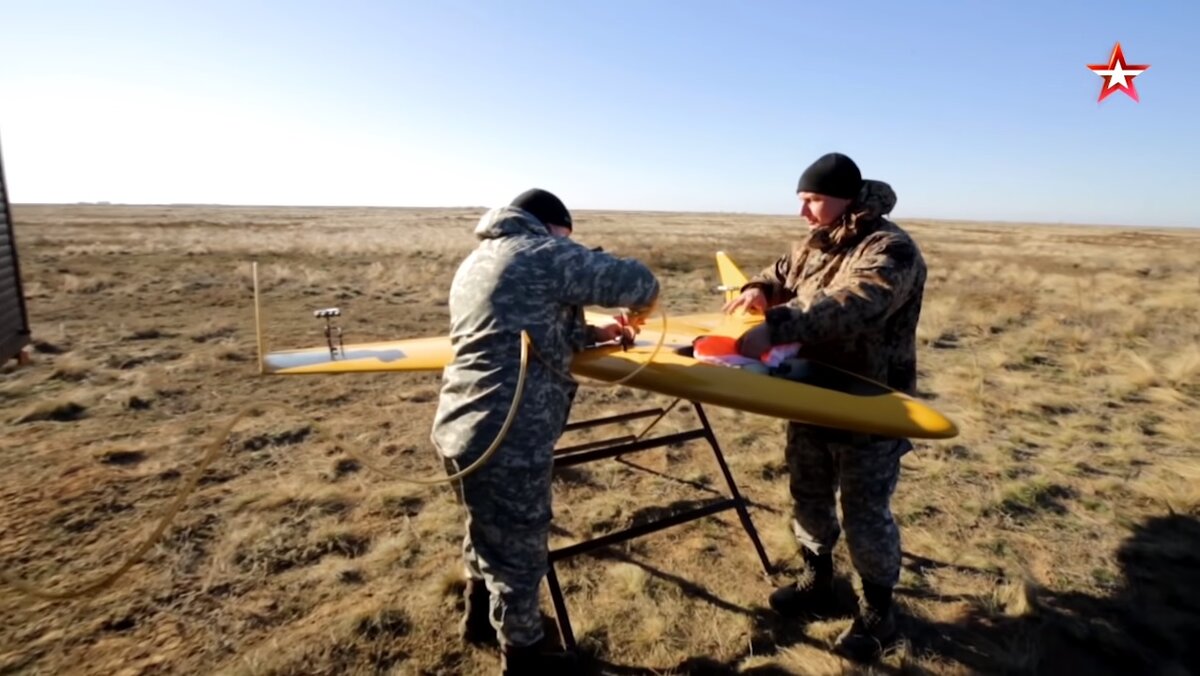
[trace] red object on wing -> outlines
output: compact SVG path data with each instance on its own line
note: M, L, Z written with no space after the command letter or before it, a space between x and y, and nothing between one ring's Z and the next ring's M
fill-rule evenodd
M737 346L737 342L735 338L724 336L703 336L695 340L693 344L693 348L695 356L700 357L720 357L738 354Z

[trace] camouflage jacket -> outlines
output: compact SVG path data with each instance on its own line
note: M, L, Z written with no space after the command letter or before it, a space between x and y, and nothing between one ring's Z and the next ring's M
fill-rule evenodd
M588 305L643 310L655 303L660 287L653 273L640 262L589 249L567 238L555 237L536 219L519 208L503 207L487 211L474 230L481 243L458 267L449 293L450 329L453 357L443 373L443 384L431 438L444 457L458 459L460 464L473 462L496 439L513 399L520 371L520 331L527 330L533 342L521 406L504 442L489 462L510 466L531 466L551 462L551 453L565 423L577 384L562 377L569 375L574 352L586 347L588 335L581 308ZM563 375L553 373L543 360Z
M847 370L911 395L916 391L916 331L922 305L927 266L916 243L902 228L884 217L895 206L896 195L886 183L868 180L847 212L852 215L839 225L813 232L752 279L742 289L758 286L767 294L768 306L765 317L773 344L800 342L802 355Z

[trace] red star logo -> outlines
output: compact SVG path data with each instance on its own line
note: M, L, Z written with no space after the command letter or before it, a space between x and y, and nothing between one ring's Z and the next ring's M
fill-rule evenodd
M1087 65L1088 68L1103 78L1104 82L1098 101L1102 101L1111 94L1117 91L1123 91L1135 101L1139 101L1138 95L1133 82L1133 78L1142 73L1150 67L1149 65L1134 65L1126 64L1120 43L1116 42L1107 64Z

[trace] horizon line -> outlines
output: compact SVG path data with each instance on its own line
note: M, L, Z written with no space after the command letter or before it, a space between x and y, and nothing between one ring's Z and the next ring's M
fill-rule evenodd
M10 202L10 207L78 207L82 206L105 207L191 207L247 209L360 209L401 210L474 210L485 211L493 207L476 205L434 206L290 204L249 204L186 202L118 202L96 201L56 202ZM1062 227L1135 228L1142 229L1200 230L1200 225L1153 225L1109 222L1049 221L912 216L897 217L889 215L888 219L896 222L909 221L923 221L939 223L1019 225ZM573 213L595 213L599 214L628 213L703 215L727 215L778 218L797 218L794 214L746 211L683 210L656 209L574 208Z

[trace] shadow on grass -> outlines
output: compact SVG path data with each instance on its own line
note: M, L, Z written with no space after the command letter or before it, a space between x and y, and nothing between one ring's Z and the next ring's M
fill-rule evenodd
M905 614L900 618L906 654L898 666L886 657L870 669L870 673L926 673L917 663L955 664L977 673L1032 674L1084 673L1091 674L1200 674L1200 520L1192 516L1173 514L1149 519L1135 527L1116 552L1124 582L1110 597L1026 588L1027 611L1010 617L976 597L937 597L944 601L961 601L965 610L952 621L935 621ZM770 664L739 670L738 665L750 655L770 655L788 647L803 644L823 649L823 645L805 634L802 626L782 619L762 607L744 607L711 594L701 586L609 548L595 555L635 564L656 577L679 586L682 593L723 609L753 617L755 629L749 649L725 662L695 655L673 666L618 665L586 654L582 674L645 675L791 674L795 672ZM906 554L905 566L918 569L949 568L987 575L991 573ZM900 588L897 594L920 597L924 594ZM845 602L846 588L838 592Z
M979 671L991 673L1048 673L1131 674L1200 673L1200 520L1190 516L1176 514L1151 518L1137 526L1116 552L1124 583L1107 597L1076 593L1056 593L1040 589L1027 589L1029 611L1017 617L999 616L981 604L975 604L955 622L933 622L906 617L906 633L913 652L952 660Z

